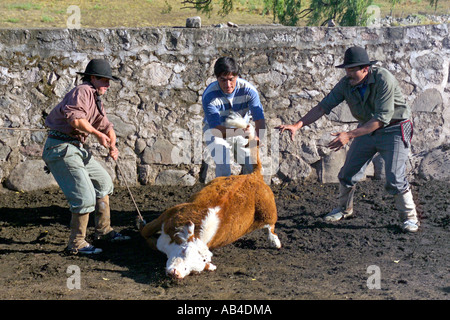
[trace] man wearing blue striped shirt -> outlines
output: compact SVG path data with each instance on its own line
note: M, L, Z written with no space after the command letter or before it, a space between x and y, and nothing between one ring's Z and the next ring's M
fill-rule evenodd
M236 162L243 166L243 174L251 173L253 169L253 165L247 145L248 143L249 126L246 130L239 129L227 128L224 122L228 115L233 111L239 113L249 123L251 119L255 122L256 140L259 141L259 136L265 128L265 122L263 108L260 101L258 92L254 86L245 80L239 77L239 68L235 60L230 57L221 57L216 62L214 68L214 73L217 80L209 85L205 90L202 97L202 103L205 116L204 122L205 122L204 130L207 147L216 165L215 173L217 178L218 176L231 176L230 157L232 153Z

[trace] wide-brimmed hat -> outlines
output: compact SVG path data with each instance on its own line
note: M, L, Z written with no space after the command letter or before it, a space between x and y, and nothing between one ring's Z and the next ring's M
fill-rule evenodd
M371 61L369 58L367 53L365 49L360 47L355 46L350 48L345 51L344 59L344 63L340 65L336 66L336 68L348 68L365 65L372 65L378 62L377 60Z
M78 74L83 75L90 75L94 76L107 78L115 81L119 81L118 77L112 75L112 73L110 65L108 61L103 59L92 59L88 64L84 72L77 72Z

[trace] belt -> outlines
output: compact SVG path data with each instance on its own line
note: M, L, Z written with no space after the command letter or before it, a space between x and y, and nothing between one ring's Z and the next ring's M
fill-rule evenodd
M50 130L48 133L48 137L54 139L69 143L74 145L78 147L80 147L82 144L79 140L73 137L59 131L55 130Z
M380 130L405 122L410 121L407 119L394 119L390 121L389 124L383 127L377 129L373 131L373 132L369 134L372 135L379 131Z
M407 119L394 119L390 121L390 123L384 128L388 127L398 124L399 124L403 122L409 120Z

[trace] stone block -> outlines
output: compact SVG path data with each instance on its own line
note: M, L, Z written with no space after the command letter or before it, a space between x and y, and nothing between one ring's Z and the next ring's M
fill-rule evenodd
M186 19L186 27L189 28L201 28L201 18L198 16L194 16L196 17L190 17Z
M427 89L419 95L416 98L413 103L411 108L413 112L434 112L435 108L441 104L443 103L443 101L441 93L436 89Z
M318 178L321 183L335 183L339 182L338 178L338 174L345 161L347 151L344 149L334 152L332 152L327 155L323 156L319 163L318 170Z
M450 181L450 144L446 144L433 150L424 157L419 167L419 176L427 180Z
M185 170L166 170L159 173L155 181L155 185L166 186L192 186L196 183L196 179Z
M29 160L24 162L19 163L12 171L6 181L6 185L9 189L26 192L31 191L49 188L58 186L52 174L47 174L44 170L45 162L42 160Z

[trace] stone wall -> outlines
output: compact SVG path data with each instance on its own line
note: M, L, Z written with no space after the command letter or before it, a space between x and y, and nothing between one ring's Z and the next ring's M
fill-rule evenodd
M107 152L93 139L88 139L88 146L106 167L118 183L126 181L130 184L185 185L208 181L213 177L211 164L203 144L201 95L206 86L213 81L213 64L220 55L233 55L240 63L242 77L253 83L259 90L267 121L267 133L262 152L266 181L270 183L300 179L318 179L323 182L336 182L336 176L347 151L331 152L324 146L332 139L329 133L350 129L356 126L344 103L329 116L323 117L310 127L304 128L293 143L286 134L281 137L274 127L282 123L293 123L320 101L344 74L342 70L333 67L342 62L345 49L353 45L365 46L370 56L396 76L412 109L415 131L409 166L411 177L448 179L450 120L450 53L449 24L419 26L371 28L337 28L311 27L293 28L277 26L226 28L205 27L198 29L185 28L0 30L0 179L7 188L24 191L47 187L56 184L51 176L44 173L40 156L46 135L45 131L9 130L3 128L44 128L44 117L79 80L75 72L83 70L91 58L107 58L121 81L113 82L104 99L108 117L115 124L121 154L118 165L107 157ZM368 174L382 175L380 161L375 161Z

